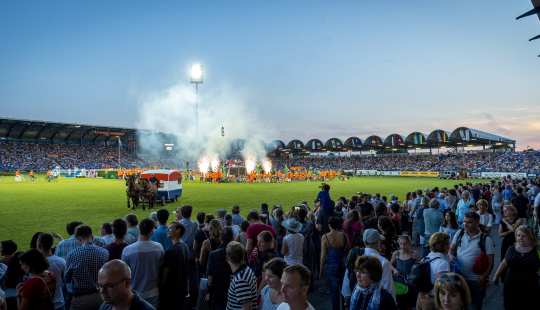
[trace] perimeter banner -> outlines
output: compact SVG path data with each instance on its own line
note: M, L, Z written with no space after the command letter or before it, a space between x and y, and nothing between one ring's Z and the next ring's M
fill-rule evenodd
M439 177L440 173L437 171L400 171L400 176L422 177Z

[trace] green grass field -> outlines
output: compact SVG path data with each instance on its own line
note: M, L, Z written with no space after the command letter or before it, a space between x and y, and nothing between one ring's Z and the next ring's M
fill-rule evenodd
M92 226L95 233L99 233L98 229L102 223L124 216L130 212L127 208L124 182L120 180L92 179L61 179L48 183L42 175L33 183L29 181L15 183L13 177L0 177L0 240L14 239L22 250L28 248L31 235L38 231L57 232L65 236L65 224L69 221L80 220ZM220 208L230 209L233 204L239 204L244 214L251 209L258 209L261 202L280 204L288 208L294 204L304 200L311 203L317 195L319 183L298 182L294 183L264 184L207 184L192 182L187 182L183 184L184 190L183 196L178 202L167 204L166 209L173 210L179 205L190 204L194 206L194 214L199 211L212 212ZM402 198L407 191L436 186L451 186L457 182L432 178L394 177L359 177L344 181L334 181L330 183L332 187L331 194L333 199L343 196L349 197L358 191L374 193L379 192L384 195L395 194ZM147 217L150 212L139 209L135 213L141 217Z

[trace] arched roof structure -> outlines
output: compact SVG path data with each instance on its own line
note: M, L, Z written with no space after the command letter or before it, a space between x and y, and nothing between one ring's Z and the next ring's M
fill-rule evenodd
M343 144L341 140L337 138L330 138L325 144L325 148L330 151L342 151L343 149Z
M346 139L344 144L347 149L355 151L361 150L363 148L363 144L361 139L358 137L348 137L350 138Z
M398 134L390 134L384 141L384 145L385 147L400 148L405 146L405 142L403 136L402 136Z
M419 132L413 132L408 135L405 140L406 145L409 146L413 147L416 146L416 147L425 146L427 142L426 136L423 133Z
M372 135L367 138L366 138L364 142L364 146L367 148L379 148L383 146L383 142L382 138L376 135Z
M322 141L318 139L311 139L305 144L306 150L307 150L311 152L320 152L324 151L324 145Z

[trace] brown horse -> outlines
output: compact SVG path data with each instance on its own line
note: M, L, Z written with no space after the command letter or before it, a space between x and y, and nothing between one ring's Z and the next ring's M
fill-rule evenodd
M141 189L140 193L139 193L141 200L143 203L143 209L144 211L145 207L144 203L148 203L148 206L150 209L153 208L156 201L157 193L157 186L151 182L146 179L139 179L139 185Z
M133 209L134 209L138 206L140 199L141 188L138 181L138 177L135 175L129 175L126 180L126 186L127 186L126 190L127 198L127 207Z

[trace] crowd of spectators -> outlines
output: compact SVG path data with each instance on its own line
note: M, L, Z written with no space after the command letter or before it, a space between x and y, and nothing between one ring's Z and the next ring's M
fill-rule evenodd
M66 227L67 237L54 246L55 234L36 232L29 243L30 250L18 252L18 245L10 240L1 240L0 277L0 309L271 309L275 310L300 309L482 309L487 288L503 280L503 301L505 309L539 309L538 299L540 258L537 253L540 209L540 179L519 180L504 178L497 182L459 184L451 188L427 188L408 193L403 201L378 194L359 193L353 196L332 199L329 185L322 186L313 205L303 202L288 209L263 203L259 210L251 210L244 219L239 205L232 206L231 213L222 208L214 214L198 212L193 220L193 206L184 205L171 214L164 208L141 220L134 213L103 224L98 233L80 221L69 222ZM324 307L309 302L309 292L324 289L331 304ZM503 243L495 245L493 238L496 226ZM497 265L494 258L498 247L501 252L501 262Z
M534 174L540 174L540 151L510 152L496 152L486 151L479 152L436 154L394 154L335 156L295 156L291 158L283 159L277 158L273 159L273 168L279 170L293 166L301 166L311 170L347 170L416 171L452 171L459 172L462 168L470 173L479 172L522 172ZM118 167L118 147L114 145L84 145L44 144L8 141L0 141L0 171L28 170L43 171L57 167L64 169L101 169ZM149 156L141 156L122 147L120 157L120 166L125 168L140 167L138 168L157 166L178 167L185 163L171 158L162 158L149 160Z
M458 171L464 169L470 172L521 172L535 174L540 174L540 151L509 152L509 151L500 153L488 152L455 153L443 154L399 154L336 156L311 156L295 157L288 159L274 159L273 164L276 169L282 169L286 166L301 166L313 170L324 170L328 169L339 170L358 170L403 171Z

